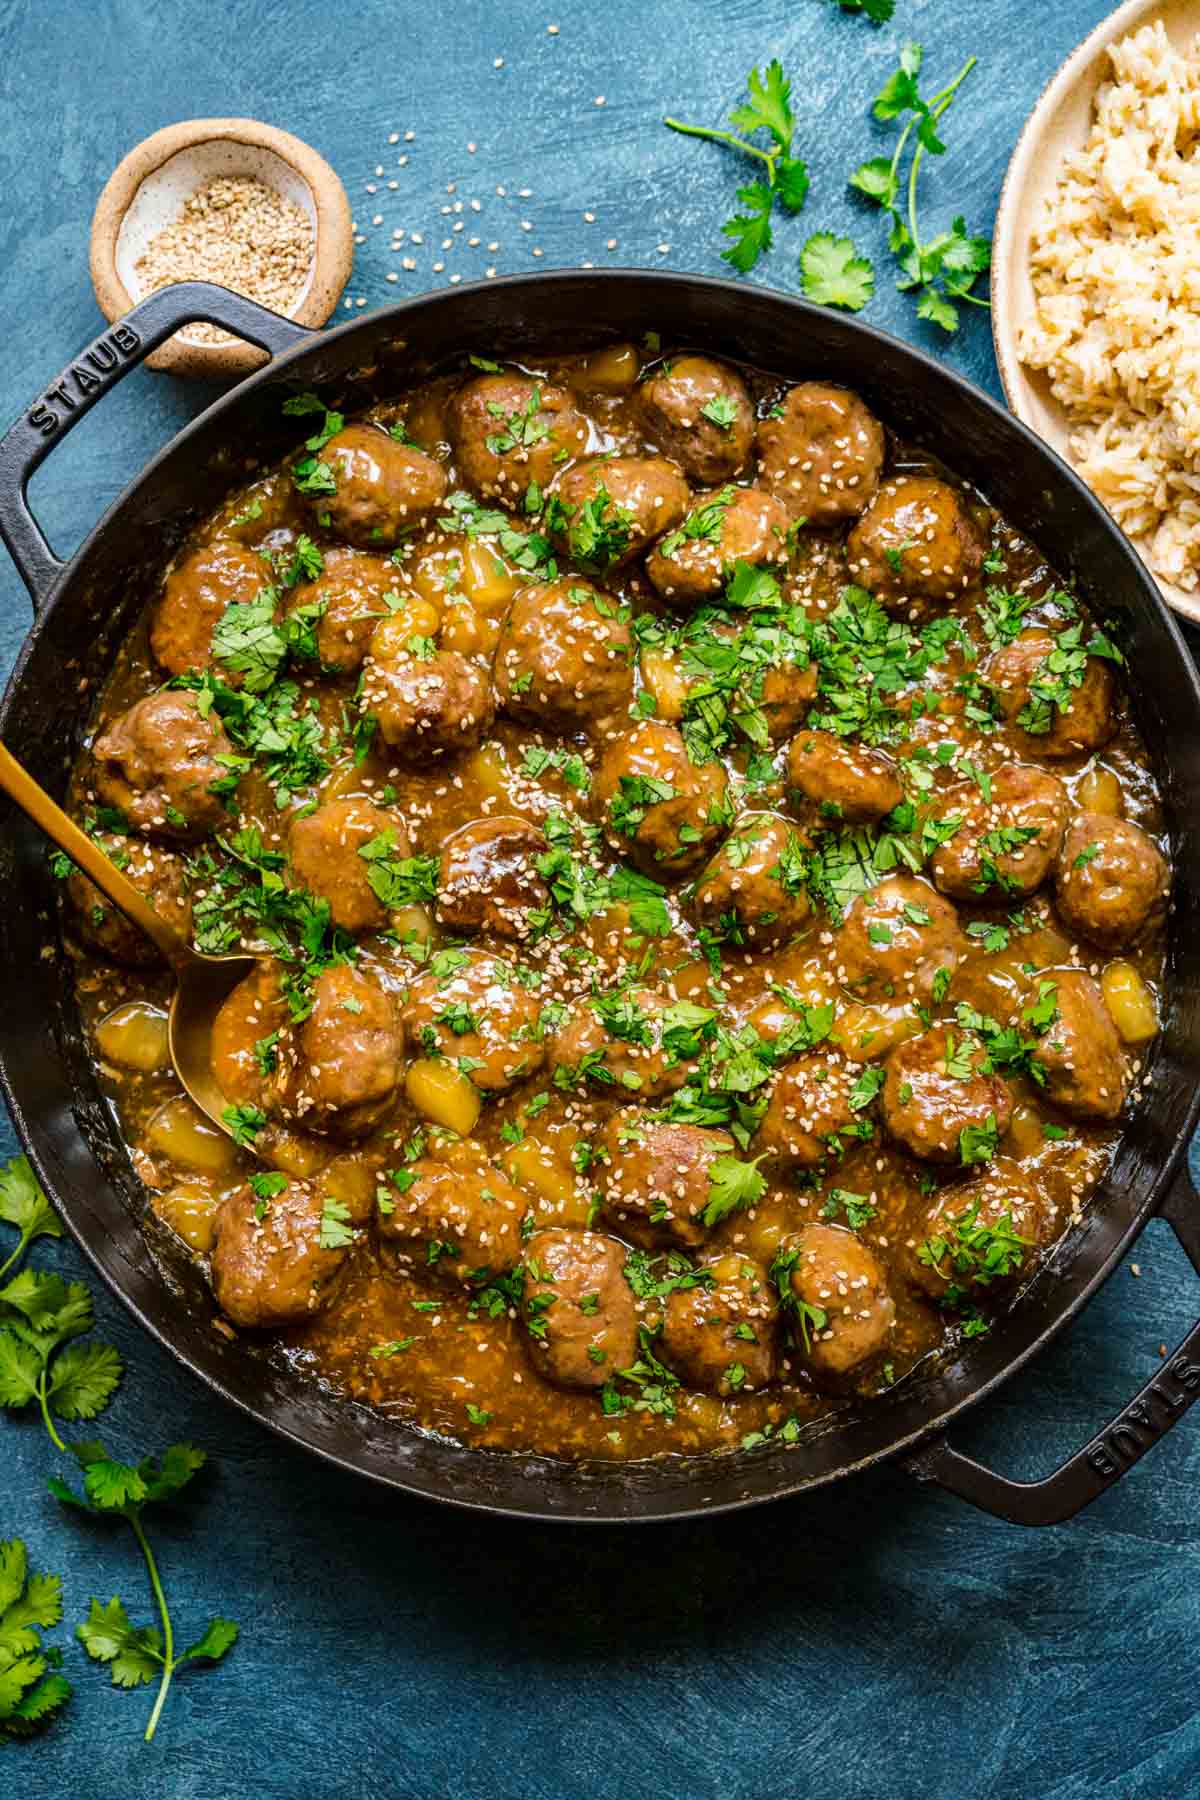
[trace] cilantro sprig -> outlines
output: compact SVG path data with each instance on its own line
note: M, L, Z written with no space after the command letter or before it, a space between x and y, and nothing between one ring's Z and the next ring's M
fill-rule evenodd
M159 1457L149 1457L132 1466L113 1459L98 1440L71 1446L82 1473L82 1494L56 1476L47 1483L52 1493L65 1503L97 1515L123 1518L129 1525L141 1550L161 1625L132 1626L124 1603L116 1595L105 1605L93 1597L87 1619L78 1626L76 1635L91 1658L110 1666L113 1686L132 1688L158 1679L158 1689L144 1735L146 1743L153 1740L174 1674L189 1661L202 1660L215 1663L223 1658L240 1634L238 1625L219 1616L212 1618L198 1640L176 1653L174 1627L157 1563L141 1519L146 1507L174 1499L188 1486L207 1460L205 1453L188 1443L171 1444Z
M113 1685L131 1688L158 1678L158 1691L145 1733L147 1743L154 1736L174 1673L190 1661L219 1662L236 1640L239 1626L219 1616L212 1619L199 1639L177 1654L173 1626L158 1567L142 1522L144 1508L177 1497L206 1463L206 1453L185 1442L133 1464L119 1462L96 1440L65 1444L53 1419L90 1420L106 1408L123 1376L121 1358L109 1344L77 1342L95 1325L92 1298L87 1286L27 1265L9 1273L38 1235L62 1235L26 1159L20 1156L0 1170L0 1219L20 1232L17 1248L0 1266L0 1349L0 1406L17 1411L36 1401L48 1436L57 1450L73 1455L82 1472L82 1494L55 1475L47 1484L58 1500L89 1512L126 1519L142 1552L161 1625L132 1626L124 1604L116 1595L105 1605L96 1599L75 1633L90 1656L111 1666ZM71 1686L58 1672L59 1653L42 1647L37 1632L56 1624L63 1615L58 1578L29 1573L23 1543L0 1543L0 1744L49 1719L70 1696Z
M55 1647L43 1645L39 1633L58 1625L62 1616L61 1578L29 1569L26 1544L16 1539L0 1543L0 1742L29 1736L57 1713L72 1695L72 1685L58 1672L62 1653Z
M900 265L899 290L918 293L917 315L951 333L959 327L959 302L985 307L990 303L972 291L977 280L990 267L990 245L987 237L969 234L964 218L956 215L949 230L923 240L918 211L918 180L925 153L940 157L947 150L937 128L978 59L971 55L955 77L928 101L920 95L919 79L924 56L922 45L910 40L902 47L899 65L874 102L874 118L887 125L908 115L891 158L879 157L865 161L851 174L850 185L880 207L891 219L889 247ZM903 157L911 142L912 148L906 179L902 172Z
M790 101L791 84L777 59L773 59L762 75L756 66L747 77L748 99L730 112L734 132L691 124L669 116L663 123L676 132L724 144L762 163L766 176L736 190L743 210L726 221L721 230L732 241L721 257L740 273L748 273L770 248L773 240L772 215L776 200L789 214L801 211L810 189L807 163L793 155L795 120ZM768 134L769 146L751 141L760 131Z

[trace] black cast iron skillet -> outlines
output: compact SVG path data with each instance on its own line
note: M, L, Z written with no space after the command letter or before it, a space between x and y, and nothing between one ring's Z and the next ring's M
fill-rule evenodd
M641 336L647 330L795 378L824 377L856 388L884 421L977 485L1118 632L1128 651L1135 710L1164 796L1175 870L1166 1020L1147 1082L1095 1203L994 1333L908 1379L892 1396L817 1425L800 1445L704 1459L586 1465L459 1447L402 1427L324 1391L268 1349L218 1334L205 1280L148 1208L91 1067L58 937L44 843L7 807L0 836L0 980L0 1080L19 1132L40 1177L88 1258L142 1325L217 1392L293 1442L386 1485L471 1508L560 1520L649 1520L721 1511L804 1491L900 1454L911 1472L1010 1520L1033 1525L1069 1518L1133 1464L1200 1394L1200 1322L1131 1404L1047 1480L1017 1484L952 1450L944 1433L957 1416L1017 1372L1080 1310L1156 1210L1168 1217L1200 1273L1200 1207L1186 1179L1170 1182L1196 1117L1200 1078L1200 835L1192 809L1200 786L1200 686L1180 635L1137 557L1079 480L1032 434L982 394L909 346L834 313L746 286L685 276L573 272L512 279L431 295L317 336L227 291L201 284L159 290L79 354L0 441L0 531L32 595L35 619L0 708L0 732L38 780L60 798L111 658L188 525L245 473L247 457L275 458L296 439L280 417L285 393L320 385L349 411L472 350L492 356ZM272 353L271 362L208 409L140 473L67 565L56 559L27 507L28 476L85 411L173 330L196 318L219 323Z

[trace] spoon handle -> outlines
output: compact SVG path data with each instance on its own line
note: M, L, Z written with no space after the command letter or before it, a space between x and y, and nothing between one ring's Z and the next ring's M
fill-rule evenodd
M0 743L0 787L32 821L151 940L172 966L178 967L193 955L189 942L157 913L150 903L80 827L76 825L19 764L4 745Z

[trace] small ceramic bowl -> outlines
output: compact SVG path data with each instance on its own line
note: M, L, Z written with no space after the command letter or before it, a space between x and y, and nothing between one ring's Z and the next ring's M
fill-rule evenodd
M1095 97L1111 68L1107 54L1109 46L1144 26L1161 20L1174 46L1185 49L1200 35L1200 0L1126 0L1081 43L1048 83L1020 135L1007 170L994 229L992 279L992 328L996 355L1005 395L1013 411L1070 463L1068 414L1052 394L1046 372L1027 368L1020 360L1018 347L1021 328L1034 315L1035 299L1030 267L1030 246L1043 204L1055 188L1064 154L1084 147L1091 129ZM1200 623L1200 597L1161 580L1159 585L1169 605Z
M187 120L154 133L126 155L105 185L96 207L91 230L90 268L97 301L111 322L145 296L135 266L153 235L178 217L189 194L216 176L253 176L304 208L314 228L313 255L304 287L289 312L299 323L319 327L329 318L348 279L354 251L349 201L335 171L313 149L288 132L252 119ZM241 342L207 343L185 328L146 359L150 367L189 377L239 378L267 361L264 351Z

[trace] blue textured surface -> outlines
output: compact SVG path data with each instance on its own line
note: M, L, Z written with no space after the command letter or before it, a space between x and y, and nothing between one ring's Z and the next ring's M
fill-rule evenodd
M886 1471L819 1497L737 1519L633 1534L508 1526L384 1498L281 1447L193 1386L101 1296L99 1314L131 1370L104 1430L123 1454L189 1435L219 1457L202 1501L160 1524L161 1561L183 1631L219 1610L241 1619L245 1635L222 1670L181 1680L153 1748L140 1746L146 1700L113 1690L73 1643L65 1655L77 1698L49 1737L4 1755L0 1788L67 1800L434 1800L600 1800L609 1796L732 1800L825 1793L962 1800L1184 1800L1200 1791L1194 1648L1200 1616L1200 1428L1195 1417L1073 1527L1024 1535ZM761 279L789 289L807 232L832 224L879 252L880 224L845 196L844 177L873 142L866 111L905 34L925 40L932 73L949 75L972 49L981 63L947 129L953 156L929 177L930 206L988 230L1011 142L1045 78L1107 9L1103 0L898 1L896 25L878 32L824 0L569 0L511 4L210 0L209 4L8 0L1 8L0 413L9 417L98 325L87 277L86 234L96 194L119 155L152 128L194 114L253 114L290 127L331 157L367 235L349 292L373 307L449 278L592 261L718 271L719 226L742 170L722 151L676 139L656 124L665 110L720 123L750 65L778 53L797 78L800 147L815 177L807 216L784 224ZM1152 1225L1139 1249L1140 1281L1124 1269L1030 1376L961 1434L964 1445L1017 1473L1045 1470L1131 1394L1195 1317L1195 1284L1167 1228ZM145 458L203 402L200 391L140 371L84 423L35 481L34 503L59 547L69 549ZM118 1588L148 1616L133 1541L64 1516L42 1488L53 1461L40 1427L0 1420L0 1536L24 1535L38 1562L64 1573L69 1622ZM866 317L920 340L996 392L986 315L974 315L952 346L920 327L877 256L881 291ZM6 563L0 566L0 662L11 667L28 608ZM412 273L387 248L392 224L423 233ZM439 208L478 196L459 235ZM443 235L461 240L432 273Z

